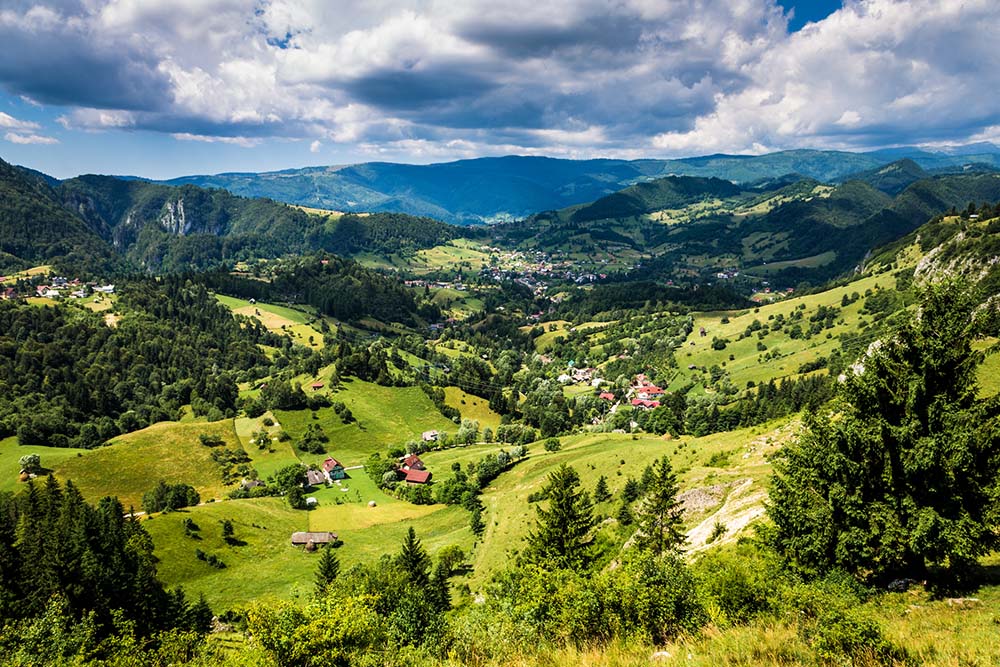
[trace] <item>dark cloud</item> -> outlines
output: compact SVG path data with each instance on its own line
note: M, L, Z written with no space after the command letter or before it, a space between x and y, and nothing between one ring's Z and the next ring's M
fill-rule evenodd
M356 100L391 112L421 109L448 102L478 97L497 87L496 83L472 71L462 68L460 64L453 63L403 69L391 69L371 71L340 86Z

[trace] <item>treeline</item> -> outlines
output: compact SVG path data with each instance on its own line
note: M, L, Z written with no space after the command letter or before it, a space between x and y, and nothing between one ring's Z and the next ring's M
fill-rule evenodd
M102 316L61 305L38 307L6 301L0 304L0 438L16 434L21 445L93 447L119 434L136 430L158 421L177 419L181 406L191 404L196 413L218 419L236 414L238 393L234 373L253 370L264 376L270 364L257 343L281 346L280 340L255 321L239 322L200 285L179 279L132 281L122 288L112 326Z
M723 285L697 285L687 288L673 287L646 280L635 281L626 276L619 276L616 281L599 284L591 290L576 292L557 307L557 313L566 320L614 311L637 310L646 307L660 311L679 310L731 310L751 306L745 298L730 287Z
M66 653L78 653L94 659L114 657L123 647L114 639L129 631L155 647L158 633L174 630L196 633L188 642L209 631L213 614L203 599L192 604L180 589L168 592L157 578L152 541L137 519L125 517L125 510L117 499L105 498L95 507L85 502L76 487L69 482L63 487L51 477L39 485L32 481L20 494L0 493L0 618L4 619L0 639L0 659L6 664L66 664Z
M414 326L425 320L433 321L440 318L440 308L428 302L418 302L412 291L407 289L396 279L365 268L355 262L334 256L312 256L280 264L270 282L250 279L221 272L206 274L203 279L211 288L221 293L264 301L302 303L314 306L322 313L346 321L354 321L367 317Z
M343 255L366 251L388 254L434 247L465 235L469 231L426 217L418 217L397 213L374 213L367 215L346 214L334 220L330 219L321 226L316 227L307 234L308 245L312 248Z

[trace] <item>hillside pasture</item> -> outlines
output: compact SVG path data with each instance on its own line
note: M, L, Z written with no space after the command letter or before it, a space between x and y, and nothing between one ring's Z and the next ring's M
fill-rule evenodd
M18 445L16 435L0 440L0 492L14 491L24 486L18 479L20 471L19 459L23 456L31 454L39 454L43 472L57 468L65 461L87 454L88 450L72 448L27 446L23 447Z
M142 495L162 480L170 484L184 483L193 486L204 500L221 497L228 491L222 482L220 469L211 457L211 449L202 445L198 436L202 433L221 436L226 447L240 449L241 445L234 429L232 419L216 422L161 422L142 430L115 438L106 446L84 452L82 456L65 458L53 466L57 477L63 480L72 480L87 500L94 502L107 495L117 496L126 508L130 507L140 508Z

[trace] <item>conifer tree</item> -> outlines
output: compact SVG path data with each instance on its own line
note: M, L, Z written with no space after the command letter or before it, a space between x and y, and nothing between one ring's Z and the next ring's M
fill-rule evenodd
M593 497L595 502L605 502L611 499L612 495L608 487L606 476L601 475L595 487Z
M922 578L929 565L947 564L957 572L998 546L1000 522L1000 402L977 397L977 370L983 355L972 347L975 337L996 332L995 312L963 285L950 281L924 289L918 314L897 326L842 376L834 414L807 415L805 431L798 442L784 448L776 462L768 513L774 523L772 542L794 567L812 575L839 568L881 580L905 576Z
M328 587L338 576L340 569L340 563L332 547L328 545L322 551L315 576L316 594L321 595L325 592Z
M639 529L637 544L659 556L665 552L679 550L686 538L682 530L682 508L677 499L678 483L668 457L664 456L651 466L647 491L636 512Z
M563 568L583 568L590 564L592 540L590 532L595 524L591 501L587 493L579 490L579 476L573 468L563 464L549 475L547 486L548 508L535 507L538 515L535 529L528 534L528 545L525 555L528 560L546 567Z
M429 585L431 563L430 559L417 536L412 526L408 530L401 551L397 557L396 561L412 585L422 587Z

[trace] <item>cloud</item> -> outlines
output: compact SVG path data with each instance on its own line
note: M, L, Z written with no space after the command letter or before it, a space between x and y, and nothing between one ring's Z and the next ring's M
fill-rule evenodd
M311 153L318 153L322 147L322 143L318 140L315 140L311 142L309 149Z
M503 153L628 156L760 151L799 146L859 148L911 143L943 143L995 136L1000 123L1000 106L989 92L1000 85L1000 55L990 37L1000 29L1000 7L990 0L853 0L827 18L789 34L786 14L773 0L520 0L429 3L422 0L172 0L49 0L38 3L10 0L0 12L0 87L40 103L67 107L58 120L67 128L99 131L148 130L187 140L252 146L274 137L321 141L380 156L440 158Z
M180 132L182 133L174 133L171 135L174 139L182 141L190 141L208 143L218 143L236 145L249 148L258 145L262 141L257 138L201 135Z
M19 130L30 130L39 128L39 124L34 122L20 120L3 112L0 112L0 128L14 129Z
M26 145L33 144L48 145L60 143L57 139L50 137L34 134L25 134L14 132L8 132L4 135L4 139L12 143Z

